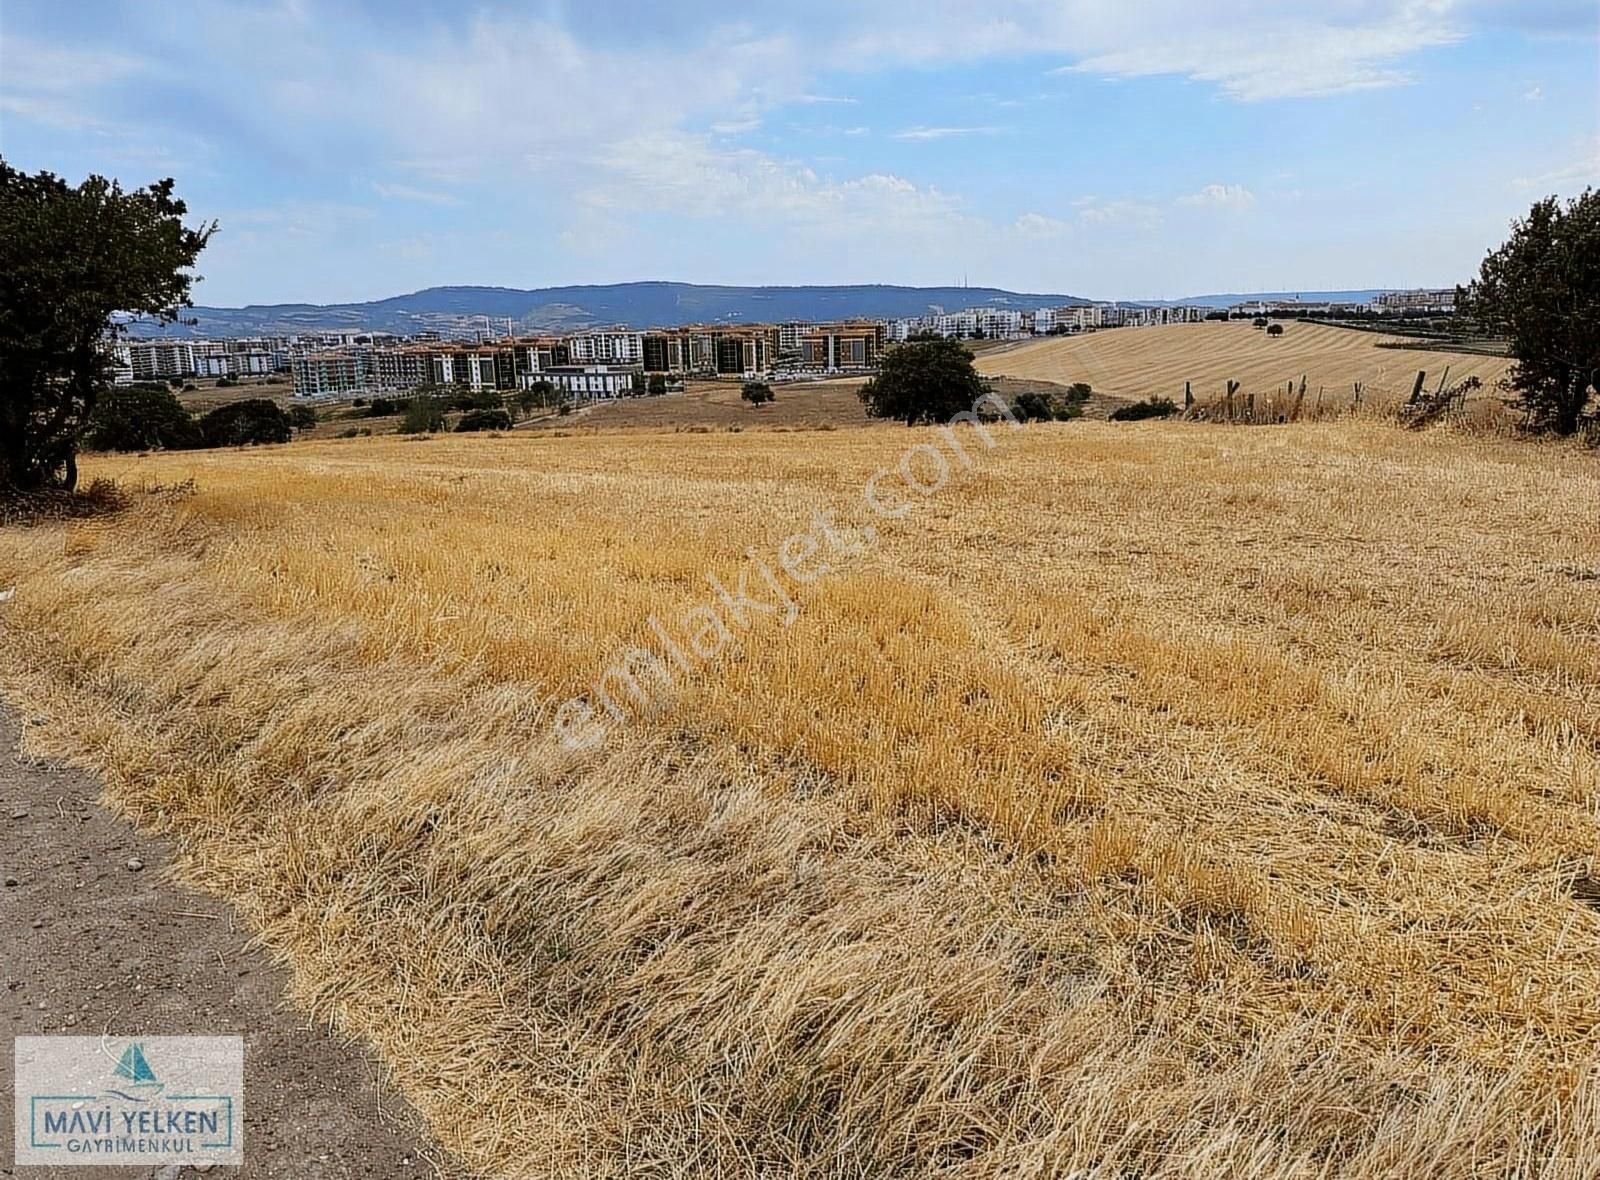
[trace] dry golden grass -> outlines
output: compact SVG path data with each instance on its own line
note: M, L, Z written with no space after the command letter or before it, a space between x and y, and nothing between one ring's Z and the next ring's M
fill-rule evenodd
M1600 1154L1600 915L1573 884L1600 874L1600 481L1592 454L1355 422L1262 429L1074 423L1000 432L975 469L882 530L870 551L802 590L794 624L757 623L667 707L581 754L552 739L551 712L662 620L708 600L707 571L728 579L825 508L861 524L860 488L913 441L948 446L928 430L368 440L150 457L134 468L148 479L197 481L192 498L150 497L119 518L0 531L0 684L55 723L38 740L99 768L114 806L179 838L188 878L230 900L292 970L299 1002L375 1045L448 1148L488 1175L1539 1176L1592 1180Z
M985 375L1006 375L1064 383L1086 381L1098 390L1126 397L1162 396L1182 401L1185 381L1190 381L1196 399L1209 400L1221 393L1228 379L1242 381L1244 392L1261 395L1307 378L1309 411L1322 388L1325 409L1352 403L1352 382L1363 382L1365 404L1391 403L1409 396L1417 370L1427 370L1431 390L1448 369L1451 383L1470 376L1479 377L1489 395L1510 364L1505 358L1455 352L1378 347L1399 337L1316 324L1287 322L1283 336L1272 338L1246 321L1214 322L1104 331L1030 341L982 352L976 366Z

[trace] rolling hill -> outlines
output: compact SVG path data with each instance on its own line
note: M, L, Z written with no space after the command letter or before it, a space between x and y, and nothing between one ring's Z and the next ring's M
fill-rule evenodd
M1132 398L1153 395L1181 398L1185 381L1191 381L1195 397L1205 399L1220 393L1228 379L1241 380L1247 393L1278 386L1305 375L1312 390L1325 385L1331 396L1350 397L1352 382L1364 382L1366 398L1376 401L1408 394L1417 370L1427 370L1432 385L1449 365L1451 380L1477 375L1488 386L1504 375L1510 363L1506 358L1445 351L1381 347L1397 337L1309 323L1288 323L1282 337L1269 337L1246 322L1234 321L1104 331L1077 336L1045 338L991 350L981 355L976 365L982 373L1062 383L1086 381L1100 391Z
M934 307L953 309L986 306L1025 309L1089 303L1080 297L1056 294L1024 294L984 287L911 287L884 285L808 286L716 286L671 282L633 282L620 284L520 289L477 286L437 287L377 301L327 305L305 304L253 305L241 308L197 306L190 313L193 324L133 325L135 334L206 337L370 329L406 334L432 329L446 330L473 317L488 317L500 326L509 318L518 331L570 331L592 326L626 325L638 328L701 322L820 320L851 317L896 318L925 314Z

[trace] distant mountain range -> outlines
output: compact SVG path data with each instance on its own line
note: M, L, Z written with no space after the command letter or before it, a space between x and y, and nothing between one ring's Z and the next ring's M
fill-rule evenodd
M508 319L514 332L569 332L597 326L663 327L689 323L810 321L860 317L890 319L923 315L938 307L950 312L982 306L1023 310L1085 304L1095 301L1072 295L1023 293L984 287L914 287L883 285L800 286L719 286L669 282L634 282L618 284L519 289L475 286L434 287L406 295L362 303L252 305L240 308L197 306L188 313L195 323L160 326L146 323L131 325L132 334L185 337L279 335L328 331L380 331L406 335L434 329L445 335L476 325L503 331ZM1384 289L1343 291L1263 292L1200 295L1181 300L1124 302L1136 305L1197 305L1224 307L1251 299L1299 298L1310 301L1368 302Z
M520 290L497 287L458 286L430 288L411 294L362 303L253 305L241 308L197 306L187 313L194 325L133 325L132 332L142 335L195 336L285 335L306 332L368 330L410 334L432 329L447 333L476 317L487 317L492 328L503 329L508 318L517 332L567 332L595 326L625 325L638 328L708 322L819 320L859 317L891 319L925 314L937 306L951 311L980 306L1031 310L1044 307L1086 304L1089 300L1060 294L1023 294L983 287L907 287L886 285L762 287L714 286L669 282L636 282Z

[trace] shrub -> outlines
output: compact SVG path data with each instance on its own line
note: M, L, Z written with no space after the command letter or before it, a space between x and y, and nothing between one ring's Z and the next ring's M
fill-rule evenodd
M373 398L368 404L358 400L357 405L367 405L367 417L382 417L391 416L399 412L402 406L393 399L387 398Z
M1282 324L1274 323L1266 327L1266 334L1269 336L1282 336L1284 333L1284 328Z
M1056 417L1056 407L1053 399L1048 393L1026 392L1019 395L1012 404L1013 412L1024 421L1050 421Z
M273 401L266 399L246 399L212 409L200 419L200 426L206 445L216 447L289 442L292 436L290 417Z
M1022 421L1063 421L1081 418L1089 396L1087 384L1079 383L1069 387L1059 398L1052 393L1031 391L1019 394L1013 403L1012 410Z
M647 382L647 393L651 396L662 396L668 392L668 384L667 377L659 372L649 376Z
M775 401L775 395L769 384L761 381L748 381L743 384L741 391L741 399L756 407Z
M509 430L513 426L509 415L504 409L476 409L468 412L459 420L454 428L456 432L473 432L493 430Z
M1177 412L1178 407L1171 399L1151 397L1139 402L1132 403L1118 408L1109 415L1111 421L1134 421L1153 418L1166 418Z
M165 384L142 384L123 388L114 388L101 395L90 415L84 441L87 449L105 451L138 451L154 449L178 450L204 446L202 430Z
M400 433L417 435L432 433L442 430L445 420L444 400L439 397L428 394L421 394L409 400L405 405L402 422L399 428Z
M463 411L481 409L488 410L503 408L503 396L498 390L485 389L477 391L465 390L455 393L450 405L452 409Z
M292 405L288 411L291 425L294 429L305 430L314 428L317 424L318 418L314 409L308 405L297 403Z
M368 404L366 399L362 397L356 397L352 403L353 407L360 408L365 406Z

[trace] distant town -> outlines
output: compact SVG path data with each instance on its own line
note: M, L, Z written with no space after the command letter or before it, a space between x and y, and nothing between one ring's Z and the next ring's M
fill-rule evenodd
M485 317L469 317L453 332L428 331L408 336L376 331L321 331L282 336L192 339L118 337L111 344L116 383L209 379L232 382L291 375L296 398L325 399L403 392L431 385L484 390L523 390L544 384L576 402L658 393L687 378L729 377L790 381L871 372L888 346L921 335L980 340L1004 340L1205 321L1264 317L1395 318L1454 314L1453 288L1385 292L1366 303L1313 302L1296 299L1250 300L1230 306L1088 304L1026 310L984 307L887 320L863 319L674 326L641 330L624 327L586 328L561 334L521 336Z

